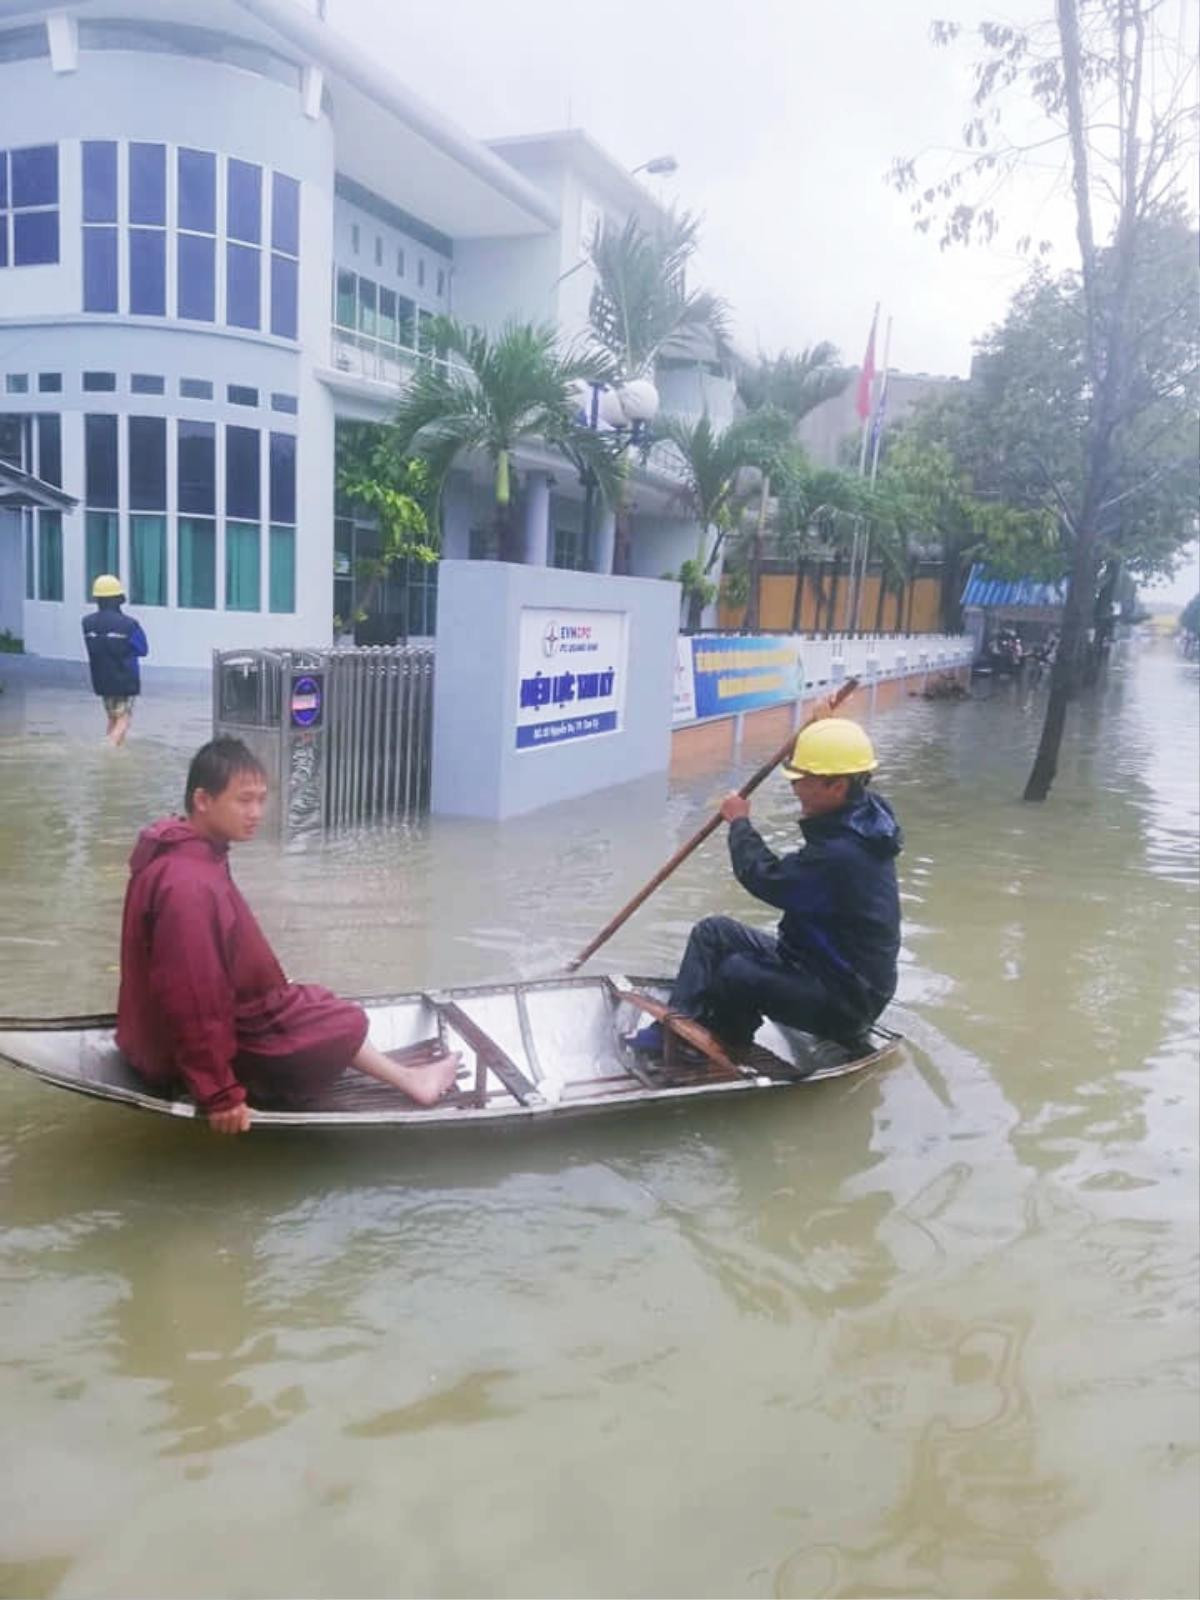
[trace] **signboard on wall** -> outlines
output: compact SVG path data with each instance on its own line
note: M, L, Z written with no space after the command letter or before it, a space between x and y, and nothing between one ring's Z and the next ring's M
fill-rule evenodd
M680 635L676 640L676 649L673 694L673 723L677 724L696 720L696 706L693 661L692 638Z
M715 636L691 638L696 719L724 715L795 701L803 692L804 684L799 639L782 636Z
M515 745L521 751L545 748L562 742L588 739L620 730L627 688L628 632L626 612L523 607L519 627L517 706Z

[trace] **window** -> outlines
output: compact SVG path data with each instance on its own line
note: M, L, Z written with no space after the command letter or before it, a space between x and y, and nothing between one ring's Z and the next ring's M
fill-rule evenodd
M269 439L269 516L272 523L294 524L296 520L296 439L294 435L271 432Z
M300 187L298 181L276 171L272 176L272 222L271 241L272 249L294 257L299 257Z
M179 318L213 323L216 315L216 303L215 238L180 232L177 241L177 314Z
M119 505L118 482L118 449L117 436L118 418L114 415L101 415L89 414L84 417L85 439L85 504L91 507L116 509Z
M276 171L272 176L272 195L270 284L271 296L270 330L276 336L293 339L298 337L298 279L300 187L297 181Z
M259 403L259 391L252 387L236 385L227 385L227 402L230 404L249 407L257 407Z
M215 424L181 419L178 424L177 445L178 489L178 508L181 513L212 517L216 511L215 462Z
M382 267L383 261L383 242L382 237L376 235L375 242L375 264Z
M82 378L82 389L87 392L116 392L116 374L112 372L92 371L84 371Z
M130 223L166 227L166 146L161 144L131 142L128 151L129 185L129 219Z
M165 391L165 379L159 375L133 373L130 379L130 388L132 393L151 395L163 395Z
M226 461L225 484L225 513L227 517L258 522L261 512L261 484L260 435L257 429L228 425L225 430Z
M52 144L0 152L0 267L48 264L56 264L59 259L59 213L58 148Z
M63 601L63 549L62 516L60 512L43 510L38 512L38 548L37 552L38 596L42 601Z
M129 416L128 422L129 466L129 505L132 510L166 511L166 418L150 416Z
M211 381L192 378L181 378L179 384L179 390L181 397L190 399L211 400L213 396L213 385Z
M120 575L119 536L119 518L116 512L88 510L85 514L85 555L84 594L90 596L92 585L96 577L102 574Z
M166 234L164 229L131 228L129 236L130 312L135 315L164 316L166 311Z
M227 236L256 246L262 243L262 167L231 158L227 164Z
M270 330L272 334L283 338L294 339L298 338L298 262L283 255L273 254L271 258L271 317Z
M5 385L6 394L24 394L29 392L29 382L27 374L14 374L6 374Z
M335 302L335 321L338 326L353 329L356 325L357 285L356 275L351 271L339 268L336 275Z
M417 277L418 287L424 287L425 283L426 269L425 260L419 257L417 267Z
M25 599L32 600L37 599L37 566L35 545L34 518L32 512L24 515L25 529Z
M130 516L130 582L129 597L133 604L162 606L167 604L167 573L166 518L160 515L135 515Z
M434 314L420 309L418 316L418 330L417 349L423 353L432 353L434 349L433 329L436 319Z
M360 248L360 229L358 224L353 224L351 228L351 247L354 254L359 254Z
M439 268L437 272L436 283L436 294L438 298L443 297L445 285L445 273L443 269Z
M178 519L178 573L177 590L178 606L190 609L216 609L216 554L215 523L209 520L181 515Z
M293 613L295 609L295 528L271 525L269 539L269 610L273 613Z
M216 315L216 157L210 152L181 148L177 157L177 316L184 319L213 322Z
M83 223L117 223L117 145L115 141L84 141L82 149Z
M261 321L261 251L231 242L226 245L226 322L229 326L258 329Z
M585 537L580 530L556 528L554 534L552 565L556 568L572 570L589 570Z
M24 213L14 211L12 259L15 266L58 263L59 256L58 210L41 210ZM58 543L61 551L61 521L58 530Z
M116 312L119 308L118 236L116 227L84 226L83 231L83 311L94 313Z
M361 278L358 283L359 293L359 325L360 331L372 337L376 334L377 287L374 282Z
M295 395L279 392L272 392L270 399L271 409L276 412L294 415L298 413L298 399Z
M37 475L45 482L58 487L62 487L62 462L61 419L58 414L42 413L37 416L38 461Z
M179 148L177 160L178 198L177 207L179 228L190 232L216 235L216 159L214 153L187 148Z
M378 308L379 312L379 338L390 344L395 344L397 337L396 311L398 298L396 292L381 286L379 290Z
M397 275L402 278L405 274L405 253L403 249L398 249L397 254Z
M480 528L472 528L469 532L469 560L498 560L499 543L498 532L494 526Z
M260 530L257 524L229 521L226 525L225 549L226 557L225 609L237 611L257 611L261 609L260 554Z
M416 303L404 296L399 296L397 303L397 343L408 349L415 348Z
M43 372L38 374L38 390L42 393L60 393L62 389L62 373Z

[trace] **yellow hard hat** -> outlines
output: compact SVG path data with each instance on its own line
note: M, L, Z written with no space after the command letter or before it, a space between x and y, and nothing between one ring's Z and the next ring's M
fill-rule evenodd
M830 717L817 720L802 730L797 736L790 761L784 765L783 771L790 778L811 775L832 777L853 775L875 771L878 765L871 741L858 723L846 718Z
M124 588L119 578L111 574L100 574L94 581L92 588L92 597L96 599L103 598L117 598L123 596Z

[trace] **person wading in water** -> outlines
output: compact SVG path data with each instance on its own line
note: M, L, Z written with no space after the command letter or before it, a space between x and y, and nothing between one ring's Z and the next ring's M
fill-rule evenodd
M230 844L254 837L268 796L264 767L241 740L221 738L202 746L191 762L185 788L185 817L163 819L142 830L132 854L123 917L116 1043L139 1076L156 1089L184 1087L216 1133L241 1134L252 1126L248 1097L263 1105L298 1107L317 1098L348 1066L403 1091L420 1105L433 1105L452 1086L461 1058L451 1053L418 1067L396 1062L369 1043L366 1011L319 986L289 983L250 909L231 878L227 858Z
M82 628L87 649L93 691L101 698L108 719L106 737L111 745L118 747L124 743L140 687L139 659L148 655L148 643L141 625L121 610L125 597L120 580L111 574L102 574L95 579L92 590L97 609L82 618Z
M747 1049L764 1017L842 1044L857 1055L869 1048L863 1036L895 993L901 919L894 859L902 847L902 833L890 805L867 788L877 763L871 742L857 722L826 716L800 731L784 771L801 806L802 849L779 858L751 824L748 800L734 792L722 802L733 872L748 893L783 912L775 937L725 916L706 917L693 928L669 999L670 1010L706 1025L733 1053ZM635 1051L653 1057L664 1053L663 1028L655 1021L628 1040Z

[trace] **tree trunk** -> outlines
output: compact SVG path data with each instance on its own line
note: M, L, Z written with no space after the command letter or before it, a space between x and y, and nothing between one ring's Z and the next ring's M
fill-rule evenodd
M832 564L831 579L825 632L830 633L834 632L839 575L839 558L835 555Z
M760 628L761 600L760 591L762 579L763 539L767 513L769 490L769 477L764 471L757 522L751 548L750 571L750 585L743 627L748 632L758 632Z
M796 633L801 632L805 572L806 562L802 559L797 561L793 602L791 632Z
M687 599L687 613L686 628L689 633L698 633L701 629L704 604L701 594L694 592L689 592Z
M1033 767L1023 794L1024 801L1037 802L1045 800L1056 778L1058 757L1065 726L1067 706L1078 690L1081 661L1095 586L1095 539L1081 537L1077 541L1057 653L1051 676L1047 711Z

